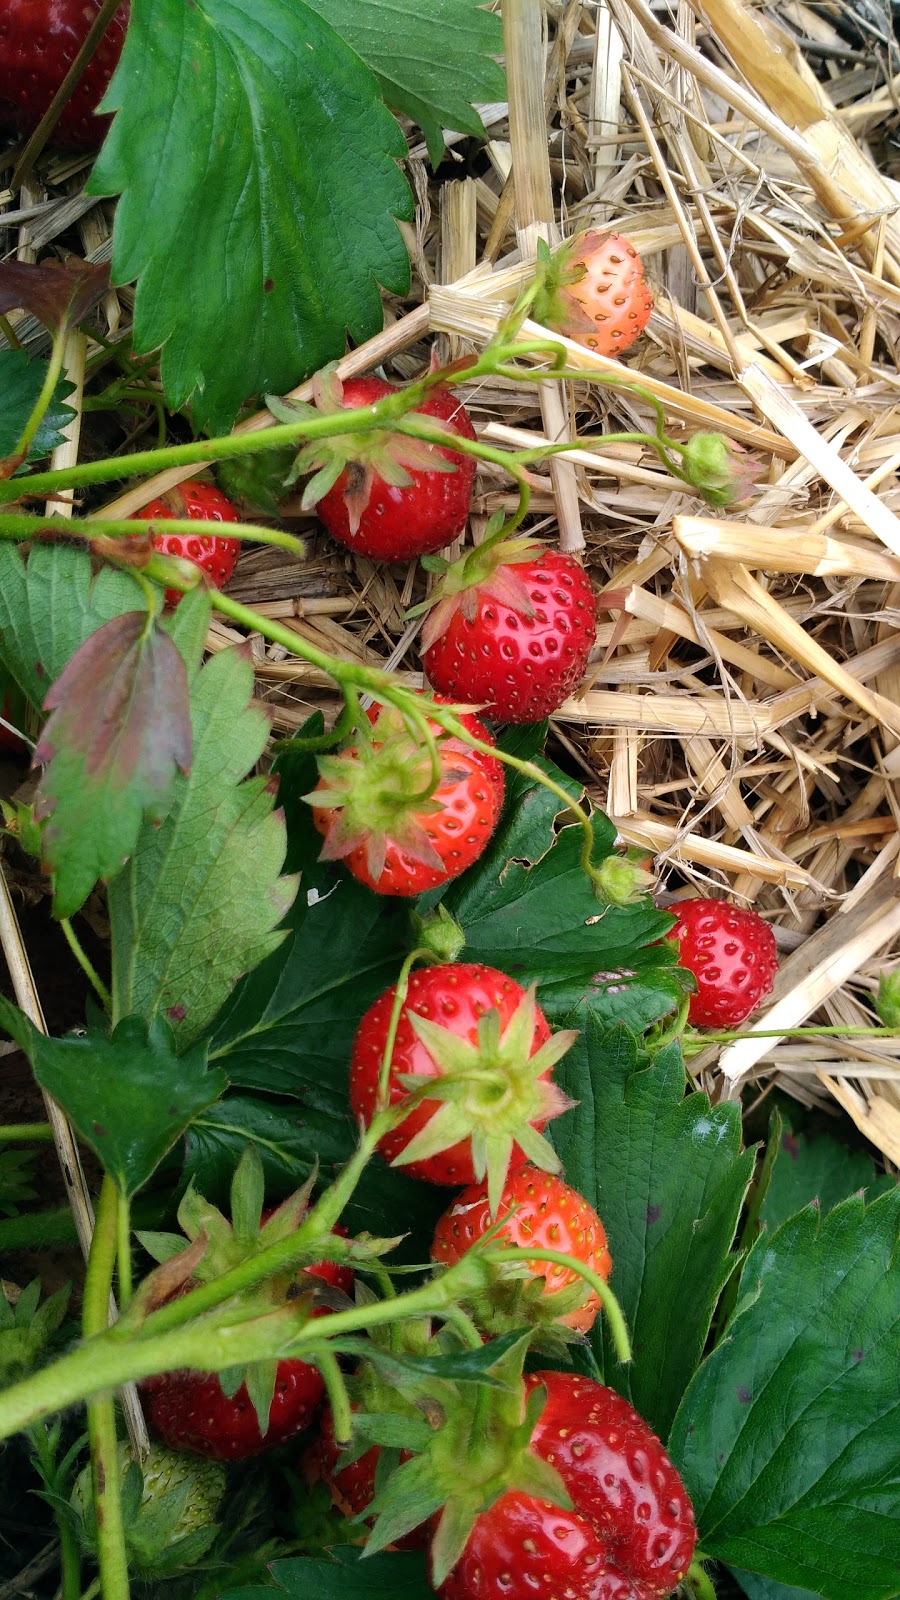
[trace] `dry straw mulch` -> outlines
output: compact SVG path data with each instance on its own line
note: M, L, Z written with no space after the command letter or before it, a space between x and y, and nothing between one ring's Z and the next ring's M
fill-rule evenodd
M483 438L502 446L646 427L647 404L596 379L631 373L663 401L674 438L716 427L751 450L766 470L749 507L714 517L664 474L654 453L637 445L587 446L537 472L531 527L583 555L602 596L600 625L587 684L554 718L554 739L627 840L656 854L664 900L700 889L752 904L773 922L783 959L775 995L756 1028L872 1024L876 976L900 961L900 836L894 780L900 771L900 419L900 185L888 175L900 84L888 4L860 3L864 24L855 45L840 28L850 3L748 5L739 1L503 0L510 103L482 108L489 136L486 153L450 136L450 180L435 183L413 129L410 167L419 207L408 237L416 284L409 301L388 305L386 332L342 361L344 376L380 365L396 380L421 372L435 339L444 358L486 343L527 275L537 242L607 225L626 231L645 260L657 303L648 332L622 364L567 346L583 382L529 387L491 380L462 393ZM310 559L302 568L269 549L245 554L229 592L328 650L390 667L419 684L416 629L403 615L424 584L418 573L344 558L299 513L289 524L310 536ZM718 1095L777 1084L805 1103L844 1110L890 1163L900 1165L900 1040L784 1040L758 1035L694 1061L698 1081ZM333 715L336 697L322 675L257 637L252 643L260 693L272 706L276 731L295 729L316 705ZM94 202L78 220L78 166L56 167L54 185L14 197L19 208L54 197L93 260L108 253L108 212ZM470 531L476 540L496 507L515 504L510 480L491 468L479 474ZM125 515L189 473L172 471L106 505ZM110 336L128 331L129 294L118 290L104 305ZM208 643L219 650L239 636L217 622ZM18 252L34 247L33 223L22 220Z

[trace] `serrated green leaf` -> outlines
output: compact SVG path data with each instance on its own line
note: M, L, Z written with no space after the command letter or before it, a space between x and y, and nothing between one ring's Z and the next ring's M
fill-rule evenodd
M817 1203L823 1215L828 1213L834 1205L856 1192L866 1190L868 1200L893 1187L896 1180L885 1174L877 1178L872 1159L861 1151L852 1151L825 1133L812 1139L786 1128L782 1131L768 1187L759 1218L773 1232L785 1221L812 1201Z
M274 811L271 785L264 776L245 778L264 748L269 726L264 710L251 702L254 672L244 653L228 650L212 658L198 675L190 700L194 748L190 774L177 780L175 801L161 828L144 827L129 865L111 885L109 902L113 947L113 995L115 1014L137 1013L149 1019L163 1012L172 1024L180 1049L204 1032L240 976L261 961L285 938L277 927L292 901L296 880L279 876L286 848L283 818Z
M484 0L370 0L362 7L357 0L307 0L310 5L333 26L376 74L388 105L410 117L425 133L432 165L436 167L444 151L443 129L478 135L485 131L473 103L506 99L505 77L493 56L503 53L501 19L484 9Z
M407 147L366 65L304 0L268 0L263 9L234 0L132 0L130 27L118 70L103 105L118 112L88 184L92 194L119 195L113 238L113 281L137 281L133 346L142 353L162 347L162 379L170 407L191 401L197 427L225 432L248 394L281 391L343 352L347 330L360 343L383 325L379 285L402 294L409 283L409 260L395 218L411 216L411 195L399 166Z
M585 1006L569 1019L582 1033L555 1073L564 1091L580 1103L576 1114L561 1120L551 1132L569 1182L595 1206L605 1225L613 1262L611 1282L632 1333L634 1360L630 1367L618 1366L603 1317L596 1324L591 1340L606 1381L623 1393L663 1439L702 1353L716 1302L735 1261L730 1249L753 1165L753 1152L741 1153L741 1107L731 1102L713 1108L701 1092L685 1096L685 1073L677 1044L649 1059L626 1028L605 1029Z
M18 548L4 541L0 546L0 661L35 707L40 707L51 684L57 680L74 653L97 628L114 618L143 604L142 590L127 572L105 567L95 578L87 550L64 546L35 544L25 562Z
M0 351L0 459L9 456L15 448L36 403L47 373L48 361L40 359L30 360L25 350L8 349ZM62 431L76 413L65 403L74 386L61 376L50 404L41 422L29 451L28 461L38 460L50 453L62 441Z
M49 1038L33 1029L29 1052L36 1080L64 1108L81 1137L90 1145L124 1194L132 1195L143 1185L195 1115L213 1103L227 1087L224 1072L207 1069L206 1045L196 1045L187 1055L175 1056L171 1028L158 1017L149 1029L141 1018L125 1017L109 1036L91 1029L81 1037Z
M896 1379L900 1322L900 1188L865 1206L857 1196L838 1204L823 1220L812 1206L790 1219L774 1236L763 1235L751 1251L742 1273L741 1294L724 1338L700 1368L684 1397L672 1430L670 1448L693 1501L704 1551L726 1563L833 1600L885 1600L896 1595L900 1555L900 1396Z
M49 691L44 704L51 713L35 753L35 762L46 764L36 796L35 819L46 822L42 839L44 864L54 876L54 915L69 918L84 902L97 881L114 877L134 848L142 823L160 824L172 804L177 770L187 771L191 756L188 684L184 661L170 637L141 610L119 615L92 634L76 652Z

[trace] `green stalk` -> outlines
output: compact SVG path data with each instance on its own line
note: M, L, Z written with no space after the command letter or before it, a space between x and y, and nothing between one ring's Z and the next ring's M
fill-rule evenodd
M686 1576L686 1581L696 1600L716 1600L716 1591L701 1562L710 1558L705 1557L698 1553L691 1565Z
M403 964L395 988L395 992L379 1074L376 1103L377 1109L382 1112L387 1110L389 1102L389 1083L391 1062L402 1010L407 998L409 981L413 965L420 960L431 960L431 954L427 949L417 948L408 955Z
M438 1279L392 1299L329 1314L325 1319L308 1319L294 1335L289 1332L292 1307L264 1317L240 1318L229 1323L208 1317L191 1325L157 1333L157 1323L170 1306L153 1315L138 1335L128 1333L121 1322L0 1394L0 1440L72 1405L106 1391L163 1372L184 1368L216 1372L248 1362L291 1356L314 1362L337 1339L415 1317L442 1316L455 1301L454 1285L462 1273L452 1267ZM187 1305L201 1291L195 1291L181 1303ZM114 1589L104 1600L120 1600ZM113 1470L108 1476L119 1487Z
M69 918L59 918L59 925L74 956L87 977L105 1010L110 1013L112 1004L112 997L83 948L76 934Z
M352 1415L350 1401L346 1385L339 1363L331 1351L323 1350L317 1357L317 1366L323 1377L332 1413L335 1440L341 1446L349 1442L352 1436Z
M604 1279L591 1268L571 1255L550 1249L533 1248L529 1247L484 1251L484 1259L490 1262L516 1262L520 1264L527 1260L545 1261L565 1267L580 1277L593 1289L600 1299L610 1325L610 1331L618 1359L623 1364L631 1362L632 1354L627 1326L617 1299Z
M63 365L65 353L66 335L65 330L60 330L54 336L46 374L39 394L35 402L32 412L14 449L13 456L27 457L28 451L52 400Z
M131 1301L133 1289L132 1281L131 1229L130 1202L128 1196L118 1191L117 1200L117 1259L119 1304L122 1310L126 1310Z
M0 1143L41 1142L47 1142L52 1141L53 1133L49 1123L29 1123L25 1124L0 1125Z
M89 541L99 538L134 539L147 534L152 520L141 517L114 519L71 519L60 516L41 516L24 512L5 512L0 515L0 538L19 540L46 539L53 533L70 540L75 537ZM210 519L166 517L163 526L156 531L192 537L209 536L235 538L281 548L301 559L305 556L305 542L284 531L241 522L227 523Z
M130 1594L119 1476L114 1398L111 1393L97 1393L107 1384L99 1384L90 1390L87 1408L98 1544L98 1559L104 1600L128 1600ZM108 1324L109 1302L116 1256L118 1190L108 1173L103 1179L85 1281L82 1318L83 1334L87 1342L81 1349L90 1351L104 1334Z

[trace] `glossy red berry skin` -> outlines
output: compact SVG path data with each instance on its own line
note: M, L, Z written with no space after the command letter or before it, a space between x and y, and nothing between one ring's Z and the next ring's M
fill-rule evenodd
M555 1467L579 1511L596 1527L612 1565L641 1587L640 1592L656 1596L670 1595L690 1567L697 1537L693 1510L679 1474L667 1456L663 1444L628 1402L614 1391L588 1378L546 1370L526 1376L527 1389L544 1384L548 1397L532 1437L531 1449Z
M407 999L402 1009L393 1051L389 1083L390 1105L398 1104L409 1092L398 1079L407 1074L427 1079L439 1075L438 1064L414 1031L408 1017L410 1010L476 1043L479 1018L492 1007L498 1011L502 1027L506 1025L526 994L512 978L497 970L477 964L454 963L414 971L410 976ZM350 1096L353 1113L368 1125L374 1115L380 1066L384 1052L395 992L393 987L380 996L363 1017L353 1042L350 1078ZM436 1184L459 1185L475 1183L470 1142L466 1140L421 1161L412 1161L404 1168L410 1175ZM394 1161L441 1106L439 1101L426 1099L394 1130L381 1139L379 1148L388 1161ZM538 1008L530 1054L534 1055L550 1035L550 1029ZM524 1165L525 1159L517 1145L513 1151L511 1166Z
M241 540L215 535L193 535L153 532L153 547L161 553L191 561L200 568L214 588L223 588L233 574L241 548ZM154 522L174 518L185 518L226 523L240 521L239 514L233 505L214 485L198 480L185 482L165 497L153 500L137 514L140 519ZM166 606L173 607L181 600L181 592L169 589L165 593Z
M443 1600L538 1600L632 1600L650 1600L650 1593L610 1567L605 1543L587 1517L515 1491L508 1491L477 1519L463 1554L438 1591Z
M499 1204L498 1218L508 1217L497 1236L499 1242L559 1251L572 1256L607 1280L613 1266L602 1221L583 1196L557 1176L528 1165L509 1175ZM485 1185L465 1188L437 1222L431 1253L433 1259L447 1266L456 1263L493 1224ZM537 1259L529 1263L530 1271L546 1280L548 1294L574 1285L578 1276L570 1269ZM560 1318L560 1322L583 1333L591 1329L601 1305L598 1295L592 1289L582 1305Z
M677 920L670 936L679 939L679 964L693 973L697 981L697 992L690 998L689 1021L695 1027L734 1028L746 1020L771 991L778 968L776 945L771 927L755 912L738 907L723 900L700 898L683 901L672 910Z
M142 1402L150 1431L171 1448L223 1461L246 1459L271 1449L302 1431L313 1422L324 1395L324 1383L317 1369L297 1359L279 1362L267 1433L262 1436L255 1411L244 1383L231 1398L226 1397L216 1375L181 1371L147 1379L141 1387Z
M533 609L533 616L479 590L472 620L467 620L461 607L455 611L440 636L423 654L424 669L435 689L459 702L477 704L487 717L505 722L528 723L553 714L580 685L596 635L597 606L589 577L578 562L564 553L547 549L510 569L526 586Z
M0 128L27 135L34 131L66 75L102 5L102 0L3 0L0 9ZM99 147L111 119L94 115L120 57L129 15L129 4L123 4L113 17L99 45L54 128L49 143L63 148L92 150Z
M372 481L369 498L354 532L344 494L352 467L345 470L317 504L316 513L332 537L350 549L375 561L409 561L441 549L463 532L469 511L476 468L475 458L436 446L437 453L456 466L453 472L407 469L414 482L406 487L392 485L376 474ZM474 440L477 436L465 408L453 393L440 389L411 413L436 418L466 439ZM395 386L371 376L344 381L342 403L350 409L366 406L397 392Z

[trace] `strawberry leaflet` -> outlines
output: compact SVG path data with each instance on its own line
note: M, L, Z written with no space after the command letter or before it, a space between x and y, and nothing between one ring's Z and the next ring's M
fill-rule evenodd
M395 218L411 216L411 194L397 163L406 155L406 141L382 102L376 80L361 60L304 0L267 0L265 7L249 7L240 0L133 0L131 22L118 71L104 101L104 109L119 111L89 183L93 194L120 195L114 227L113 278L118 284L137 278L134 348L144 353L162 346L162 377L170 408L192 401L195 427L225 432L249 393L287 391L302 376L343 352L347 330L358 344L382 327L380 285L403 294L409 282L409 261Z
M44 834L45 864L55 875L54 913L62 918L81 907L97 880L115 876L134 849L144 816L156 824L164 819L174 799L176 770L188 771L192 750L186 664L170 637L144 612L128 612L108 623L83 644L45 698L45 708L52 713L34 756L47 767L39 786L35 816L48 821Z

